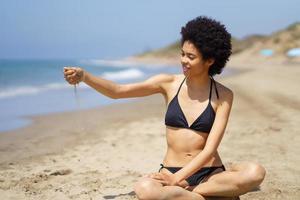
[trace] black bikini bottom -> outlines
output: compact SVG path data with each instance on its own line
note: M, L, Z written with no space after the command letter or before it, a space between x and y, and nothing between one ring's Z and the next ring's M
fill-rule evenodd
M215 170L220 168L224 170L222 171L225 171L225 168L223 164L222 166L204 167L202 168L198 171L192 175L188 178L185 180L188 182L189 186L192 186L199 185L203 179L213 173ZM166 167L162 164L159 165L161 165L161 169L160 167L159 172L164 168L168 170L173 174L180 170L183 167Z

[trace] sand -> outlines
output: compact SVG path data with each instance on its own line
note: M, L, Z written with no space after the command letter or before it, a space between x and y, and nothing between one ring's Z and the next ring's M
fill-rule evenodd
M34 123L28 127L0 134L0 193L1 199L137 199L132 191L133 184L142 176L151 172L157 171L166 151L164 115L166 109L163 97L158 95L136 99L129 103L121 103L94 109L32 117ZM299 85L300 65L256 60L247 61L233 57L228 66L240 72L226 77L216 77L219 81L233 90L235 94L233 108L224 138L219 148L219 152L225 165L248 161L260 162L267 169L267 175L259 190L241 196L241 200L300 199L300 171L299 146L300 102Z

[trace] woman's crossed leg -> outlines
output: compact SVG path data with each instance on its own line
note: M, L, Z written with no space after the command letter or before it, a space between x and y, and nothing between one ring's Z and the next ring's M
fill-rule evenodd
M206 200L201 195L194 192L189 191L181 187L177 186L164 186L160 183L154 179L144 177L137 182L134 187L134 190L139 200Z
M152 178L143 178L135 184L134 189L138 199L143 200L197 200L228 199L232 199L232 197L238 196L245 193L250 191L261 183L264 178L265 174L264 168L257 164L253 163L243 163L234 165L224 172L217 173L210 176L202 183L197 186L188 188L188 190L182 188L178 186L164 186L160 183ZM223 198L208 198L208 196L217 196Z

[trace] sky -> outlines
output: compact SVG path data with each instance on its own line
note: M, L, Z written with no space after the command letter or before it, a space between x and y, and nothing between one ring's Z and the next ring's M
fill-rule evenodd
M254 0L250 1L232 0L209 0L205 1L197 0L150 0L146 1L140 0L113 0L107 1L99 0L0 0L0 59L118 59L146 51L163 47L174 42L180 38L180 29L188 21L198 16L203 15L211 17L225 24L228 30L234 37L241 38L251 34L269 34L300 20L299 10L300 6L300 0L275 1L271 0Z

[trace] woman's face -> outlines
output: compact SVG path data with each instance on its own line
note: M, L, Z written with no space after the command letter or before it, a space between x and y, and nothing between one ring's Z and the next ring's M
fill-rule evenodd
M181 53L181 61L183 72L185 76L192 76L201 74L205 73L208 74L208 71L210 66L213 62L212 59L205 60L203 59L201 54L192 42L188 41L185 41L182 46Z

